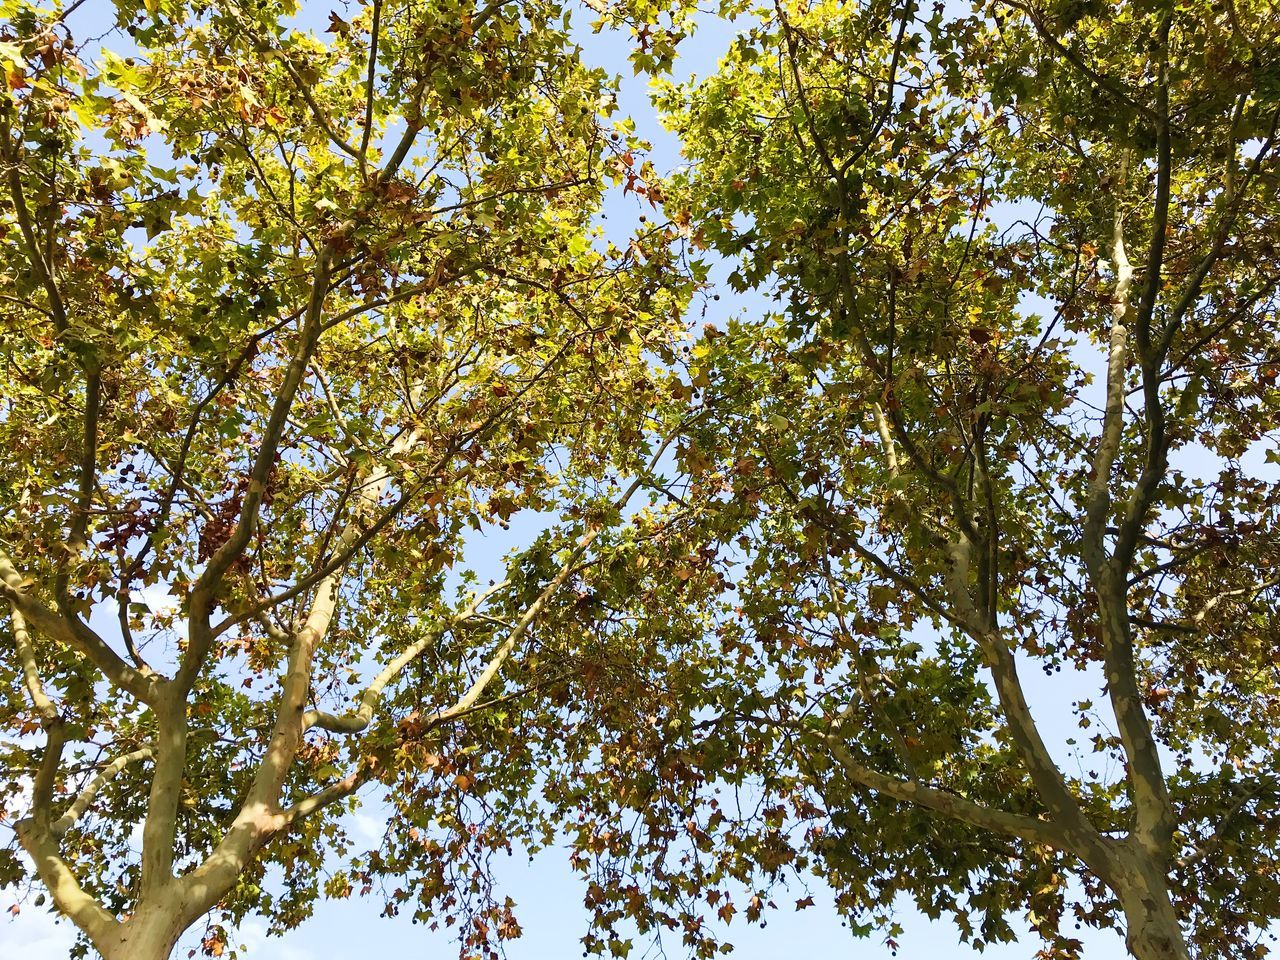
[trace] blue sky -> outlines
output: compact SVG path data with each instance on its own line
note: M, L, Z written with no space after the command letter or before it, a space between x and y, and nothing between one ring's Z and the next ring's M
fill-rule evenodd
M457 956L451 931L431 932L402 918L382 919L380 900L322 902L318 915L282 939L266 939L264 922L250 920L232 940L245 946L251 960L356 960L377 952L400 958ZM517 856L503 864L499 875L505 892L516 899L524 936L507 947L510 960L556 960L581 956L580 937L587 932L588 918L581 904L583 887L567 867L565 851L546 851L531 862ZM769 914L767 928L750 927L740 920L733 927L736 960L784 960L811 955L827 957L890 958L892 952L876 938L855 941L843 927L821 885L813 885L815 906L798 913L790 905L805 892L780 890L774 898L782 909ZM639 132L655 143L652 158L660 171L679 164L679 143L656 124L647 97L647 77L633 77L626 59L630 44L626 35L594 35L580 28L579 37L588 60L624 74L620 108L634 118ZM1068 705L1081 697L1096 696L1098 685L1066 672L1048 678L1035 668L1025 671L1028 698L1049 742L1066 758L1066 740L1077 731ZM69 925L55 923L51 914L28 903L12 920L0 920L0 956L47 960L65 957L73 939ZM899 918L906 930L896 955L901 960L980 956L959 944L955 929L945 921L932 923L904 905ZM733 34L732 26L711 22L682 45L678 74L709 75ZM644 201L615 192L606 204L604 224L610 236L626 237L639 215L650 211ZM516 525L504 540L477 540L467 560L484 575L498 568L502 556L521 542L520 527ZM757 295L737 295L723 288L720 301L709 304L705 319L720 326L729 315L769 310L770 303ZM1127 955L1117 934L1081 930L1088 960L1117 960ZM374 844L387 824L373 802L351 819L355 838ZM1034 937L1019 943L988 949L980 955L995 960L1031 960L1040 944ZM80 14L79 37L103 32L90 26L111 18L107 0L88 0ZM344 10L342 0L304 0L303 22L323 25L330 10ZM183 957L197 941L188 936L174 956ZM679 942L666 944L671 957L680 956ZM637 942L633 957L645 956L645 944ZM577 23L589 20L579 12ZM119 40L105 41L118 48Z

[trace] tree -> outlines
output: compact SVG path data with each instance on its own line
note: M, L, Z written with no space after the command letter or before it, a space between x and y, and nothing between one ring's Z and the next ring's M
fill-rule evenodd
M970 12L898 2L782 2L760 5L714 76L661 93L669 126L682 136L690 168L665 187L668 213L699 244L735 261L729 284L772 294L779 312L707 329L694 351L687 382L702 412L679 446L688 502L702 511L662 570L683 563L682 586L660 616L652 605L665 594L632 589L652 617L687 625L644 733L619 737L620 759L591 770L601 883L595 899L604 920L632 913L644 927L678 926L704 956L714 952L703 911L733 917L732 885L748 886L748 918L759 917L769 881L813 869L836 887L838 905L864 934L880 923L895 938L889 907L904 892L930 917L948 912L976 945L1010 939L1009 916L1023 910L1052 957L1080 955L1066 923L1122 927L1139 959L1264 955L1259 935L1279 916L1276 625L1279 484L1276 477L1280 96L1280 21L1270 3L980 3ZM1080 742L1055 743L1023 677L1030 669L1086 694L1071 709ZM637 812L644 829L615 834Z
M183 932L205 917L204 951L221 955L230 922L256 910L284 929L308 916L321 887L334 897L398 877L389 911L417 898L419 917L464 921L463 942L485 952L520 928L484 882L487 857L543 835L533 754L541 737L559 744L584 675L616 653L543 631L540 617L579 615L582 574L643 534L652 514L632 504L669 429L650 363L671 353L686 295L650 234L607 250L592 222L605 187L627 173L635 138L606 119L615 109L610 78L579 60L561 3L372 0L319 35L296 25L293 0L118 0L114 50L79 46L74 29L81 4L0 3L0 170L2 473L0 508L3 770L16 835L54 905L107 960L166 958ZM464 571L465 548L525 510L553 520L500 581L486 586ZM364 783L379 783L400 814L383 849L352 855L339 818ZM24 882L24 861L9 848L0 860L0 882Z

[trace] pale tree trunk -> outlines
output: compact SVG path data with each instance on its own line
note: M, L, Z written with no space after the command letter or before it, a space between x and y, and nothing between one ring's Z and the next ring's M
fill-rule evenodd
M103 960L169 960L179 937L183 931L178 928L177 917L158 915L145 916L140 914L120 926L109 939L96 945Z
M1167 874L1156 865L1149 856L1140 853L1127 857L1112 885L1119 897L1126 921L1126 944L1131 955L1139 960L1189 960L1190 953L1170 895Z

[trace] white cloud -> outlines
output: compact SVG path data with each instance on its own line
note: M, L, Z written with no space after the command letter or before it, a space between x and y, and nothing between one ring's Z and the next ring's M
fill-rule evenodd
M386 822L361 811L358 811L347 817L354 839L371 847L376 847L380 845L386 830Z
M0 920L0 957L21 957L25 960L65 960L75 938L72 926L67 922L58 923L53 915L46 908L20 904L21 913L11 919L6 912L4 920ZM9 904L7 899L2 903L7 911Z

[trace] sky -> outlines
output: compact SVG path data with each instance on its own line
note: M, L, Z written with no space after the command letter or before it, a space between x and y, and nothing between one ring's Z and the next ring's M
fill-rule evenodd
M779 890L774 898L781 908L768 915L766 928L747 926L741 919L730 928L734 960L787 960L808 956L911 960L981 957L993 960L1031 960L1042 944L1034 937L976 953L959 943L956 929L946 921L930 921L902 903L898 919L905 929L895 955L879 938L853 939L831 906L831 896L820 883L809 886L816 905L798 913L790 905L807 892ZM246 921L231 939L252 960L365 960L373 951L402 960L419 957L446 960L458 954L451 931L432 932L403 918L382 919L379 899L321 902L316 916L281 938L268 938L263 920ZM588 916L582 905L583 885L568 868L566 851L550 850L529 861L517 854L498 871L502 892L514 898L524 935L506 947L509 960L558 960L582 955L580 939L588 930ZM678 141L657 124L647 96L647 77L633 76L627 61L629 38L622 34L594 35L584 26L590 19L585 10L576 14L577 34L587 60L623 74L620 111L633 117L640 133L655 144L651 158L660 171L670 170L680 162ZM1028 699L1046 737L1061 760L1068 761L1066 741L1077 731L1069 704L1082 697L1095 695L1099 685L1065 671L1050 678L1033 667L1024 671ZM63 960L74 940L71 927L28 901L16 916L0 918L0 960ZM710 75L737 27L709 21L682 46L677 74ZM731 315L766 311L772 304L757 294L735 294L726 287L698 320L721 325ZM534 532L515 524L505 540L478 540L467 558L487 579L487 568L497 571L502 556ZM616 192L606 201L604 225L610 235L625 237L648 205L638 198ZM1116 960L1128 956L1117 933L1084 930L1073 933L1086 943L1085 960ZM373 802L350 819L354 839L375 845L388 823ZM89 0L78 13L77 37L101 34L112 17L108 0ZM303 0L302 23L324 25L332 9L350 16L341 0ZM188 935L173 956L183 957L198 944L198 936ZM681 957L679 942L666 943L669 957ZM647 956L645 943L637 941L632 957ZM0 910L8 907L7 894L0 894ZM119 50L120 37L105 40Z

